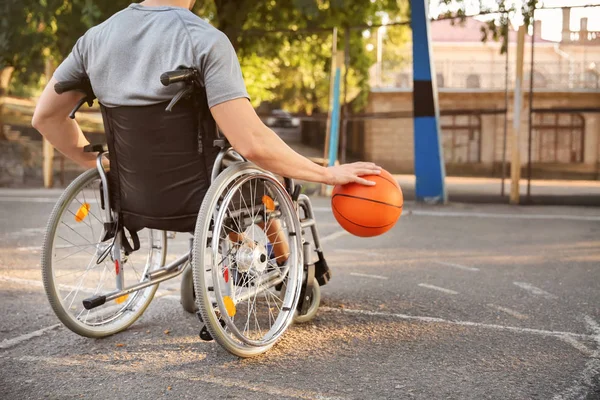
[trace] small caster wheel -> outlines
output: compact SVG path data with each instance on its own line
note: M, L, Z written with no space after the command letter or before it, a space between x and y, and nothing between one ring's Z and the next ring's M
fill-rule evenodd
M190 313L196 313L198 309L195 302L195 296L192 270L191 266L187 266L185 270L182 275L181 282L180 295L181 297L180 302L184 310Z
M305 323L310 321L316 316L320 303L321 295L320 287L315 277L313 282L312 293L308 295L309 297L310 305L308 309L306 314L300 316L298 310L295 311L294 318L294 323ZM282 293L285 293L285 283L282 289Z
M201 340L206 341L212 341L213 339L212 335L210 333L204 324L202 328L200 331L199 336Z

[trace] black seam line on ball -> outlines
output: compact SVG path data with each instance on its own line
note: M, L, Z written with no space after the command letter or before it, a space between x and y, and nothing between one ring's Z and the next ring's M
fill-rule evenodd
M334 198L338 196L343 197L358 199L363 200L370 202L381 204L396 208L402 209L403 207L402 205L398 206L387 203L381 201L364 198L351 195L343 194L335 194L332 198L332 202Z
M396 223L398 221L397 220L389 224L388 224L381 226L375 226L373 227L369 226L365 226L354 222L347 218L337 210L337 208L332 204L333 207L336 212L343 218L347 221L359 227L365 228L368 229L378 229L387 227Z
M397 188L397 182L394 182L381 175L376 175L390 183L395 187ZM399 184L398 185L399 187Z

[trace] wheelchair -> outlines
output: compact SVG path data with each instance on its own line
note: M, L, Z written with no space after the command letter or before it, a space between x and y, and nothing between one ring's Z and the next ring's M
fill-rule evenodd
M218 152L210 176L210 185L201 203L188 251L167 264L167 231L145 228L135 233L119 227L120 220L111 197L111 172L105 161L111 157L105 145L87 145L85 151L97 153L96 168L82 173L63 192L50 215L43 244L41 266L44 287L51 307L61 322L76 334L91 338L102 338L125 330L142 315L151 302L160 283L181 275L181 304L187 312L196 312L202 324L199 336L204 340L215 340L226 350L239 357L251 357L265 352L277 342L292 323L309 321L316 315L320 301L320 285L325 284L330 276L324 257L310 200L293 180L276 176L247 161L230 146L225 138L218 136L213 140ZM169 107L188 95L197 83L197 72L192 69L181 69L161 75L163 85L184 81L184 87L173 99ZM77 83L55 88L58 93L77 89L87 94L72 111L71 118L86 101L90 106L95 97L90 86ZM284 244L285 254L276 254L274 247Z

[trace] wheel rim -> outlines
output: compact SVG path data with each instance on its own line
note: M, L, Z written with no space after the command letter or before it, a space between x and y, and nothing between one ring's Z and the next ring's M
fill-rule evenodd
M139 310L144 308L151 299L156 287L150 287L109 302L92 310L86 310L82 303L83 299L98 294L105 294L116 289L116 266L109 253L113 239L101 242L105 212L101 209L100 180L97 174L90 178L80 190L64 200L62 210L58 213L51 240L47 245L45 251L50 251L51 278L47 283L47 290L51 292L67 318L76 325L90 331L101 332L116 331L125 327L137 319ZM162 265L164 261L165 235L160 231L146 229L138 232L141 246L139 250L128 256L122 266L125 276L124 287L146 280L146 274Z
M221 193L225 193L219 208L213 215L214 224L209 257L204 263L211 266L209 271L205 268L207 294L213 304L213 312L222 323L218 328L234 343L244 346L263 347L274 343L291 323L298 299L302 274L299 238L293 235L300 234L295 210L287 193L281 184L270 175L257 172L236 177ZM277 259L267 258L269 245L275 245L269 241L269 224L273 224L275 215L280 222L281 232L289 244L289 252L279 257L288 256L287 262L282 266L277 265ZM288 290L281 297L272 285L274 281L266 280L268 276L278 279L289 278ZM250 195L247 201L244 194ZM213 290L210 294L211 282Z

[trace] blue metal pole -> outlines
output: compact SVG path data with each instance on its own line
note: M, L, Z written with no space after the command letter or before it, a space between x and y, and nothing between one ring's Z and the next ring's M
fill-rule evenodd
M339 127L340 101L340 88L341 72L339 66L335 70L334 84L333 91L333 96L332 117L330 129L330 137L328 161L329 167L334 165L338 155Z
M433 64L431 58L431 52L428 11L428 0L411 0L411 23L413 42L413 100L414 122L414 166L416 181L416 200L431 203L445 203L447 199L445 184L445 169L440 136L438 96Z

